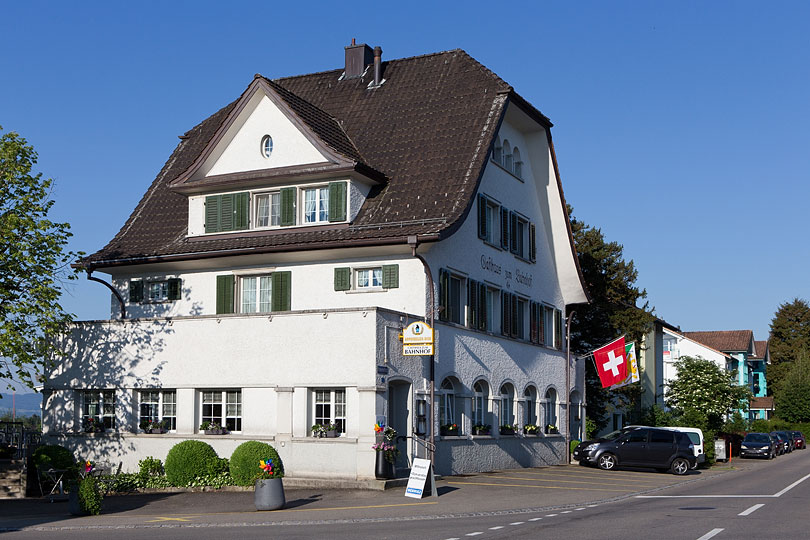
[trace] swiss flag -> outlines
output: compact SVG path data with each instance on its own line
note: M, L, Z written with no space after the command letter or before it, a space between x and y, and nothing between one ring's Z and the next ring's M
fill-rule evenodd
M625 342L624 335L616 340L594 351L594 359L597 371L599 375L602 386L606 388L624 381L627 377L627 362L625 356Z

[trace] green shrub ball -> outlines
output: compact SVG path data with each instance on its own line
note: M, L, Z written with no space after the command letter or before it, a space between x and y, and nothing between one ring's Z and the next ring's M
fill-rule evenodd
M165 463L165 471L167 479L172 485L180 487L186 486L197 477L212 473L218 469L220 460L215 450L207 443L195 440L187 440L177 444L171 448L167 455Z
M248 441L243 443L235 449L230 459L230 473L236 485L245 486L252 486L257 476L261 471L259 463L262 460L272 459L274 478L278 478L283 477L284 473L283 464L276 450L270 445L266 443L258 441Z
M37 448L33 454L33 460L36 466L41 470L47 470L51 468L55 469L66 470L76 467L76 461L73 453L63 446L57 445L44 445Z

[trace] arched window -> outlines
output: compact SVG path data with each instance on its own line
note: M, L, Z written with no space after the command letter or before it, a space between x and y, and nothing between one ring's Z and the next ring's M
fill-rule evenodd
M495 145L493 149L492 159L499 164L503 163L502 162L502 150L503 150L499 136L496 136Z
M487 383L483 381L477 381L473 386L472 419L473 425L485 425L488 417L488 403L489 391Z
M503 143L503 156L502 163L503 167L512 172L512 163L513 157L510 143L505 139Z
M551 430L555 430L559 428L557 424L557 393L555 389L549 388L545 395L545 429L547 433Z
M265 135L261 141L261 153L265 158L269 158L272 153L273 147L273 138L269 135Z
M439 415L440 426L444 426L454 424L459 424L457 415L456 398L456 385L452 377L447 377L442 382L438 393Z
M522 178L522 171L523 163L521 160L520 152L518 148L519 147L515 147L512 152L513 160L513 172L518 178Z
M526 388L524 395L524 402L525 410L524 421L526 425L537 425L537 390L533 385Z
M509 383L502 384L500 391L500 419L501 425L514 425L515 418L514 411L514 389L513 385Z

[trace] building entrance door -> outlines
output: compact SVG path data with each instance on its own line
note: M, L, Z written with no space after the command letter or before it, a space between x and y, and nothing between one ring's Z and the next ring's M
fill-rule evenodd
M397 431L399 436L411 437L411 384L406 381L390 381L388 391L388 425ZM412 444L411 439L402 438L395 441L399 454L396 464L396 468L410 468Z

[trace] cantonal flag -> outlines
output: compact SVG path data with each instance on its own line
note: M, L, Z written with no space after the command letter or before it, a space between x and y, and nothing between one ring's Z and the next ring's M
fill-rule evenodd
M625 355L627 362L627 368L628 374L626 379L621 383L614 385L612 389L620 388L639 381L640 380L638 366L635 353L635 343L627 343L625 349Z
M624 382L627 377L627 363L625 355L625 342L624 335L616 340L594 351L594 360L601 383L604 388Z

